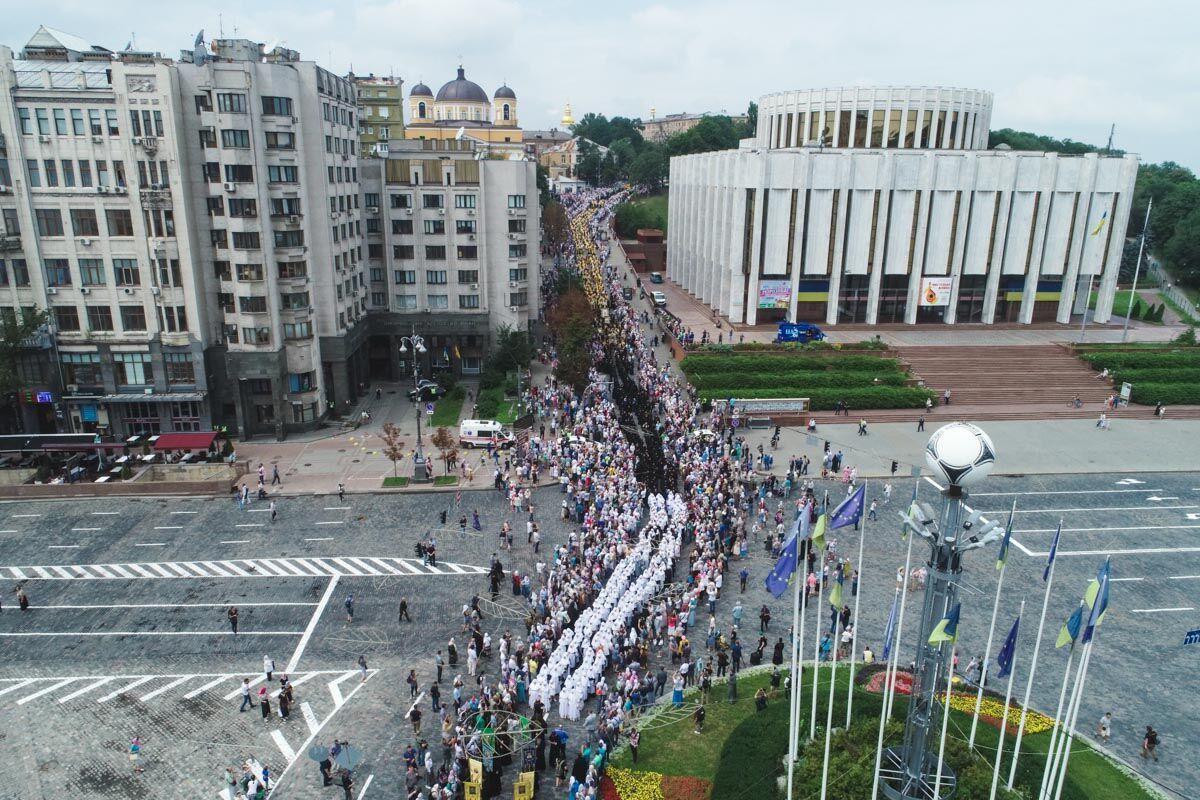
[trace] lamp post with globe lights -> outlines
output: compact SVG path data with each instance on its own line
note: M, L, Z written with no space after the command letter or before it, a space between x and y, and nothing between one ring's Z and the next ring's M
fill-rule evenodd
M423 450L421 428L421 421L422 409L420 404L425 398L419 391L414 401L416 406L417 442L414 457L413 482L427 482L429 478L428 465ZM418 355L425 353L427 349L424 344L424 338L414 333L410 336L400 336L399 354L407 354L410 345L413 350L413 369L414 387L419 390L419 368Z
M937 739L929 734L938 721L935 701L939 682L944 680L948 710L953 642L928 642L934 628L958 602L958 576L962 571L962 554L997 541L1003 534L1003 527L974 511L965 514L966 488L982 481L991 471L996 456L991 441L985 432L970 423L954 422L937 430L926 445L926 463L945 483L940 514L928 503L915 503L900 515L905 534L921 537L931 547L912 686L903 743L883 752L879 772L882 794L890 800L950 800L956 792L956 775L944 763L942 746L932 749Z

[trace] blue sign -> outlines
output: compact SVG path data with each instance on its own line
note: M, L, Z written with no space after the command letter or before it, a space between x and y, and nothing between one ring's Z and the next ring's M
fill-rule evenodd
M434 403L426 403L425 410L426 414L432 416L434 413Z
M1183 643L1185 645L1200 644L1200 628L1186 632Z
M36 403L49 403L53 402L51 392L36 392Z

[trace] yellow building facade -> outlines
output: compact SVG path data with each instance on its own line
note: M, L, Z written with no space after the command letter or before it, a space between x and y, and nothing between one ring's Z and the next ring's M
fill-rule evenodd
M519 125L517 99L514 91L504 84L490 97L482 87L466 78L464 68L459 66L456 78L443 85L436 94L421 81L410 89L408 122L404 131L404 138L442 140L466 137L503 149L522 150L523 132Z

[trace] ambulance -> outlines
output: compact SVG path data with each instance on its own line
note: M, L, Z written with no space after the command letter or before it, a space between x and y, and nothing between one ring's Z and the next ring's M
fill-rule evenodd
M490 443L503 449L513 446L515 440L512 431L506 428L499 422L492 420L463 420L460 425L459 444L465 448L486 447Z

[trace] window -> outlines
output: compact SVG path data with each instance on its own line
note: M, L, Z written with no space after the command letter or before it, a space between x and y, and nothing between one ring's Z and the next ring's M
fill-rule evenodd
M90 236L99 236L99 231L97 217L94 209L71 209L70 213L73 232L75 236L83 237Z
M317 406L315 402L306 404L305 403L291 403L293 423L304 423L313 422L318 419Z
M456 254L458 259L467 260L473 260L477 259L477 247L473 245L467 246L460 245L456 247Z
M88 109L88 120L90 133L94 136L100 136L103 132L99 109Z
M428 235L441 235L445 233L445 225L444 220L439 219L437 220L424 220L424 232Z
M46 185L49 187L58 187L58 176L56 162L51 159L44 160Z
M61 360L64 370L64 378L67 383L86 385L99 385L103 383L100 365L100 356L96 353L62 353ZM76 322L78 322L77 310L72 309L75 313Z
M427 245L425 248L425 258L431 260L446 260L446 246L439 246Z
M117 111L108 108L105 113L107 132L109 136L119 136L119 129Z
M221 134L222 148L250 148L249 131L244 129L222 129Z
M311 391L315 389L317 385L314 371L302 373L290 373L288 376L288 387L290 392L300 392Z
M107 306L89 306L87 308L88 328L93 331L111 331L114 329L111 308ZM118 358L123 354L117 353L113 356Z
M298 183L298 167L294 166L272 165L268 165L268 181L272 183Z
M230 198L228 202L228 215L231 217L257 217L257 205L256 200L250 199L240 199Z
M476 309L480 308L480 296L477 294L472 294L470 295L460 295L458 299L459 307L461 309Z
M457 280L459 284L471 284L479 282L479 270L458 270L457 275Z
M241 282L257 282L264 280L264 272L263 265L259 264L237 264L237 280Z
M18 110L20 125L20 132L24 135L32 135L33 131L31 116L28 108L20 107Z
M63 186L67 188L73 188L75 185L75 174L73 161L64 158L61 162Z
M269 345L271 342L270 328L264 326L260 327L242 327L242 342L249 345Z
M370 276L370 280L372 283L383 282L385 281L385 270L381 267L373 267L369 269Z
M240 164L226 164L224 168L225 181L230 183L247 182L253 182L253 166Z
M77 307L73 306L56 306L54 309L54 316L56 328L61 332L75 332L80 330L80 320Z
M301 213L301 206L299 198L274 198L270 199L271 216L299 216Z
M145 311L144 307L139 305L135 306L127 306L121 305L120 310L122 329L126 331L145 331L147 327Z
M238 309L243 313L267 313L267 302L265 296L238 296Z
M78 264L82 286L100 286L106 284L104 265L102 259L86 259L80 258Z
M508 232L513 233L526 233L526 219L522 218L517 218L508 220Z
M20 231L19 219L15 208L5 208L0 210L6 232L10 235L17 235Z
M164 134L164 131L162 121L162 113L157 110L153 111L154 129L154 135L161 138ZM146 131L149 135L149 130Z
M285 97L264 96L261 98L262 104L263 114L273 116L292 116L293 112L293 103L291 98Z
M523 243L519 244L509 244L509 258L522 258L526 257L526 244Z
M113 265L116 286L140 286L140 274L137 259L113 258Z
M435 285L446 284L448 274L446 270L426 270L426 282Z
M412 208L412 195L408 194L390 194L390 206L393 208Z
M448 295L428 295L429 309L448 309Z
M180 264L178 259L171 259L159 258L157 261L159 277L159 282L161 286L170 287L183 287L182 275Z
M27 263L24 259L14 259L11 261L13 284L17 287L26 287L30 286L30 276Z
M195 376L193 360L191 353L181 353L169 352L163 354L167 380L169 384L195 384Z
M364 193L364 202L367 207L378 207L380 204L380 195L376 193Z
M142 137L142 132L137 110L130 110L131 126L131 134L135 137Z
M509 270L509 281L514 282L526 281L528 278L528 268L514 268Z
M464 209L472 209L476 208L476 195L472 194L455 194L455 208Z
M118 187L126 187L126 179L122 161L117 160L113 160L113 172L115 183Z
M525 208L526 196L522 194L517 195L508 195L508 208L521 209Z
M394 282L400 285L415 285L417 281L415 270L395 270L393 273Z
M265 134L266 142L266 148L269 150L295 150L295 135L291 132L268 132Z
M29 184L31 188L38 188L42 186L39 163L36 159L26 159L26 165L28 176Z
M56 108L53 111L55 131L56 135L61 136L69 135L67 126L66 113L66 109Z
M221 112L234 113L246 113L246 95L241 93L218 93L217 97L218 103L218 109Z
M109 237L132 237L134 233L132 222L131 212L127 209L106 209L106 216L107 225Z
M44 270L46 278L47 286L56 287L64 287L73 285L68 260L64 259L53 258L44 260Z
M295 292L293 293L282 293L280 297L283 308L287 310L298 311L307 310L310 306L309 292Z
M224 249L228 247L228 240L227 231L222 229L214 229L210 231L210 239L213 247L219 249Z
M527 305L527 292L525 291L515 292L509 294L509 305L512 306L522 307Z
M49 120L46 108L37 108L35 111L37 122L39 135L50 135Z
M423 207L428 208L437 209L444 208L444 196L437 194L423 194Z
M456 220L456 233L461 234L472 234L476 233L476 225L475 220Z
M386 292L371 292L371 305L378 307L386 306Z
M205 92L194 96L196 112L199 113L203 111L212 111L211 97L211 93Z
M206 183L217 183L221 182L221 175L220 164L216 162L205 162L202 167L203 176Z
M35 209L35 220L39 236L47 237L60 237L64 235L64 231L61 213L58 209Z
M412 294L396 294L393 299L394 301L394 307L398 310L415 310L417 307L417 296Z
M267 395L272 393L272 383L270 379L264 378L253 378L248 380L248 385L250 394Z
M117 383L125 385L144 385L153 383L153 371L150 353L134 352L136 353L116 353L112 354L117 366ZM91 311L93 307L89 307L89 316Z
M81 187L88 188L92 187L93 183L92 178L91 165L89 161L85 160L78 161L79 173L79 182Z
M229 261L218 260L213 262L215 276L220 280L231 280L231 267Z
M278 275L281 279L301 278L307 276L307 266L305 261L282 261L277 263Z
M398 235L408 235L413 233L413 220L392 220L392 233Z
M284 231L276 230L273 231L275 247L300 247L304 246L304 230L292 230Z
M313 330L311 321L303 321L305 322L289 323L283 323L283 335L285 339L293 340L296 339L308 339L313 337Z
M233 232L233 245L234 249L244 250L253 249L260 249L260 234L256 231L250 232Z
M415 258L413 245L393 245L393 257L400 260L410 260Z

